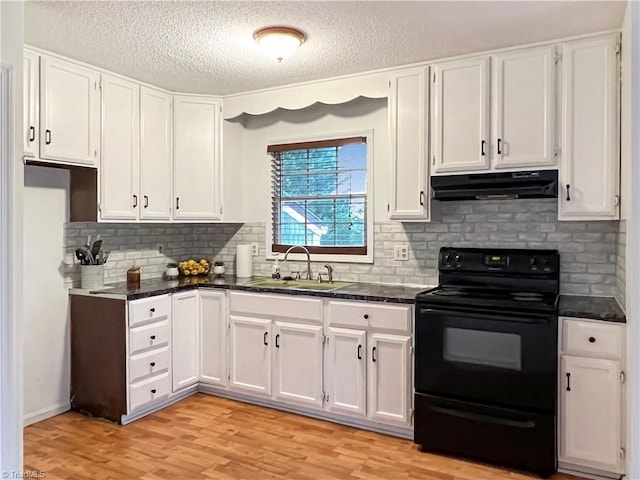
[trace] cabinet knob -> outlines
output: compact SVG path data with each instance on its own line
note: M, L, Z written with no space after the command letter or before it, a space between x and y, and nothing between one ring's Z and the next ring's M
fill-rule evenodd
M589 337L588 341L591 343L595 343L596 342L596 338L594 337Z
M150 313L154 313L155 312L155 308L150 308Z
M154 394L156 393L156 389L151 389L151 393Z
M364 319L368 319L369 317L369 315L368 314L364 314L363 317Z
M151 362L150 365L151 367L155 367L156 363L155 362Z
M156 336L155 335L151 335L150 338L151 340L155 340L156 338Z

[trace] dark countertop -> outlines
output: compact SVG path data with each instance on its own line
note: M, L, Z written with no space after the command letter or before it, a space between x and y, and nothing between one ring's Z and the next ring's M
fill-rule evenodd
M330 291L319 291L263 287L250 284L252 282L266 277L238 278L231 275L218 276L186 277L175 280L151 279L142 281L139 288L132 289L127 287L126 282L108 285L99 290L91 291L72 289L70 294L98 295L132 300L198 288L215 288L254 292L314 296L330 298L410 304L415 303L416 294L428 289L430 286L410 286L364 283L356 283Z
M597 297L581 296L561 295L559 301L558 312L559 316L583 318L620 323L626 323L626 316L619 304L613 297Z

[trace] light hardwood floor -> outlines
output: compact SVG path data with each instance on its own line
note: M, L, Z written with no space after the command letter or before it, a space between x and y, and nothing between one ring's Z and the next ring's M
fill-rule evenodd
M250 480L277 479L364 479L381 480L404 479L439 480L523 480L536 478L502 469L447 457L419 452L413 442L305 417L201 394L197 394L182 401L124 427L70 412L25 428L25 471L45 471L47 480L104 479L246 479ZM572 476L557 474L552 480L577 479Z

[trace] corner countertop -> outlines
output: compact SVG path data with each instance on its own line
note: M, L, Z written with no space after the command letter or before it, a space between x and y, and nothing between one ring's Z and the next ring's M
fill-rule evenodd
M395 303L414 304L416 294L433 287L427 286L362 283L354 282L353 284L330 291L299 290L273 287L274 288L252 285L252 282L266 277L237 278L229 275L219 276L185 277L174 280L166 280L162 278L143 280L138 288L128 288L125 282L107 285L103 289L95 290L70 289L70 295L86 295L125 300L134 300L148 297L200 288L212 288L254 292L314 296L330 298Z
M617 323L626 323L626 316L616 299L609 297L595 297L583 296L561 295L558 308L558 315L568 317L584 318Z

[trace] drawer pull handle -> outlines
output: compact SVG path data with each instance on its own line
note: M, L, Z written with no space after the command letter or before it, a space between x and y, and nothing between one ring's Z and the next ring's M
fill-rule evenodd
M570 378L571 374L570 373L566 373L566 391L571 391L570 382Z
M595 343L596 342L596 338L594 337L589 337L588 341L591 343Z
M369 317L369 315L368 314L364 314L363 317L364 319L368 319Z
M153 313L155 312L155 308L153 306L151 309L150 307L150 312Z
M156 338L156 336L155 335L151 335L150 338L151 340L155 340Z
M156 392L156 389L152 389L151 392L153 394L157 393Z
M155 362L151 362L150 365L151 367L155 367L156 363Z

